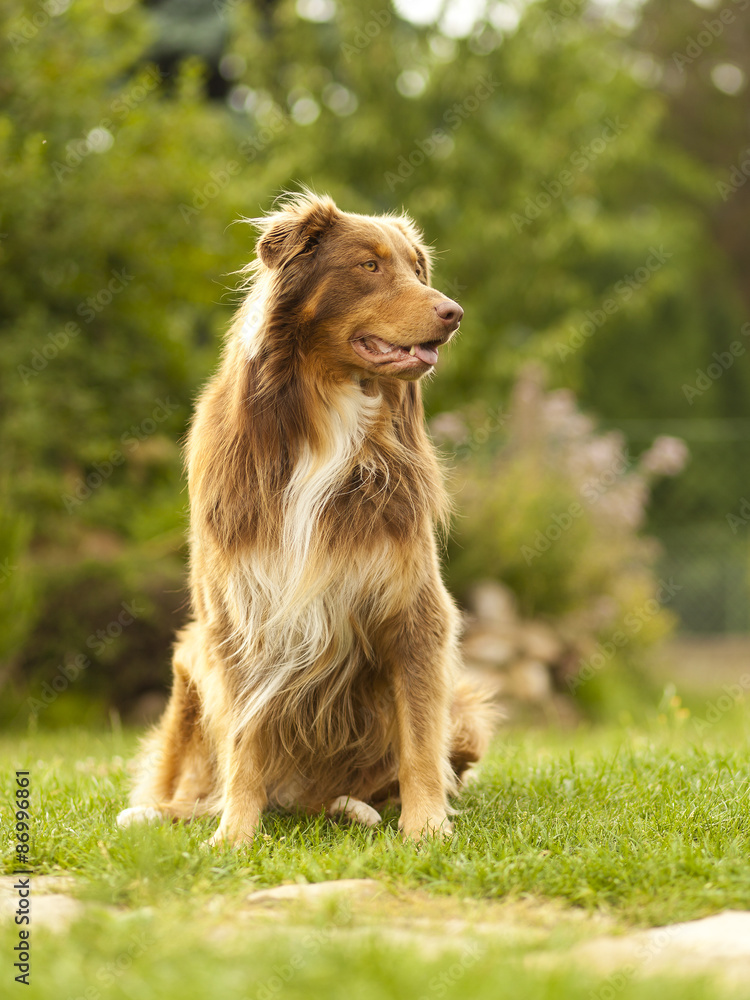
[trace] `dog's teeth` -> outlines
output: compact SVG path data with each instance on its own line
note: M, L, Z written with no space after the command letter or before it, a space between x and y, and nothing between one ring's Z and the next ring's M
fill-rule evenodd
M409 351L409 355L411 356L415 356L416 350L415 346L412 346Z
M369 348L374 352L381 353L388 353L388 346L378 339L374 338L367 341Z

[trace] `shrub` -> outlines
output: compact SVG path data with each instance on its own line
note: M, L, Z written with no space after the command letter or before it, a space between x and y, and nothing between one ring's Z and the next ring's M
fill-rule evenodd
M592 682L617 671L601 671L608 663L634 678L645 651L670 631L675 618L665 609L679 584L658 580L654 568L659 549L655 541L641 534L653 479L679 473L688 456L684 443L676 438L658 438L647 452L634 458L618 432L599 433L592 419L581 413L570 390L545 391L541 369L527 368L514 387L508 413L494 414L489 422L478 413L440 415L432 423L435 436L455 448L453 475L459 509L449 550L449 583L460 596L476 579L493 578L508 584L517 596L523 616L550 620L577 652L559 679L563 686L592 704L602 700L601 684Z

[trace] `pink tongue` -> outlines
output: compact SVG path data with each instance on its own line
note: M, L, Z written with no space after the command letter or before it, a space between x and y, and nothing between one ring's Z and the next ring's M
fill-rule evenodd
M438 360L438 349L423 345L416 344L414 350L415 356L425 363L432 365L436 364Z

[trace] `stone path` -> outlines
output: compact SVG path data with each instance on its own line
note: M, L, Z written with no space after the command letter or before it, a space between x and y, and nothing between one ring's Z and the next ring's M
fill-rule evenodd
M349 899L370 899L387 891L384 884L372 879L346 879L318 883L288 884L254 892L248 895L247 902L251 904L285 902L295 902L312 903L331 898L342 897Z
M32 919L34 928L43 927L59 932L65 930L69 924L84 912L85 907L80 901L66 893L75 885L75 879L68 876L32 876ZM13 887L22 876L2 876L0 880L0 920L14 920L19 901L18 891Z
M618 925L609 918L589 915L556 903L455 900L436 898L419 891L394 891L389 885L370 879L350 879L310 884L290 884L248 893L238 912L237 901L217 895L207 907L216 920L216 939L245 932L248 922L278 928L280 919L288 923L290 935L303 930L311 918L319 919L321 908L327 908L331 934L348 939L373 936L397 945L417 947L427 957L475 945L482 949L497 941L521 945L530 951L525 960L530 965L556 965L572 962L593 969L619 987L632 978L668 973L713 975L732 985L747 983L750 976L750 911L728 911L701 919L645 930L618 932ZM32 925L63 933L88 907L70 893L77 881L70 876L32 876ZM14 876L0 877L0 921L13 920L18 902ZM552 936L562 931L569 930L579 941L563 951L545 947ZM335 903L358 917L354 927L331 916Z
M733 983L747 982L750 975L750 911L727 911L705 918L622 935L597 938L578 945L572 953L575 960L582 961L602 974L611 974L616 971L642 976L673 971L691 975L714 973Z

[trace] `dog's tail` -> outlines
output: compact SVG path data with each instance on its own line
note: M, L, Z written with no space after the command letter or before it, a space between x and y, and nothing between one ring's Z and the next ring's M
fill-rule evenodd
M487 749L494 731L501 717L501 713L494 700L491 686L464 674L456 683L451 711L450 763L456 777L460 780L469 767L480 759Z

